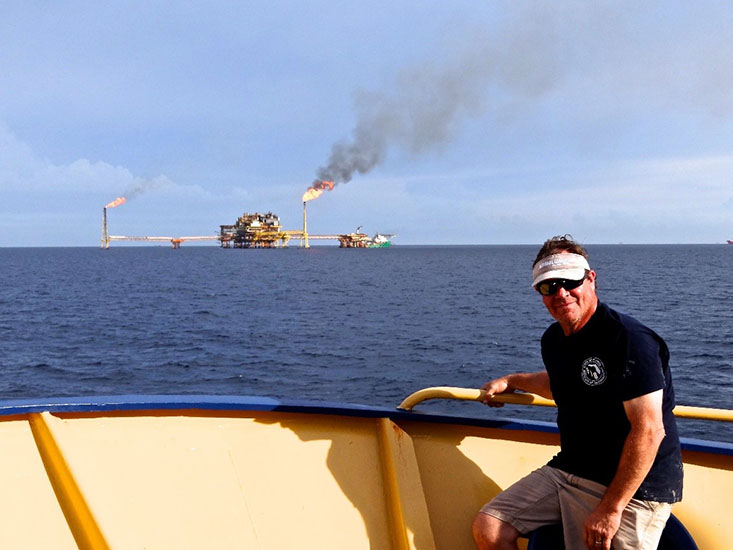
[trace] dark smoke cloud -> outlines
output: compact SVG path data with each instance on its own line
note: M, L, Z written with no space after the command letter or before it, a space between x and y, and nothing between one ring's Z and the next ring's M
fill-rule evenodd
M356 173L365 174L381 163L392 148L398 148L412 154L420 154L446 143L454 136L461 122L470 116L478 114L485 108L490 90L509 91L514 96L533 98L544 94L556 84L561 72L557 64L559 40L552 20L557 17L550 8L545 15L535 8L530 17L526 13L502 33L489 36L486 31L462 32L462 42L470 46L457 48L435 60L402 71L392 91L358 92L356 98L357 121L350 138L334 143L327 163L316 170L317 180L332 180L336 183L348 183Z

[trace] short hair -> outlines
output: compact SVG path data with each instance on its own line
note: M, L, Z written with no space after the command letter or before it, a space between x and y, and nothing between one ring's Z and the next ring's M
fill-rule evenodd
M538 253L533 264L533 268L541 259L557 253L568 252L581 255L588 260L588 254L584 247L577 243L570 234L564 234L566 235L555 236L545 241Z

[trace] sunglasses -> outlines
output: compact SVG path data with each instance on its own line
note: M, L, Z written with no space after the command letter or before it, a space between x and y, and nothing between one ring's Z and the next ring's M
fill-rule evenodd
M552 279L543 281L536 285L535 289L543 296L549 296L554 295L561 287L567 291L577 288L582 285L588 275L579 280L563 279Z

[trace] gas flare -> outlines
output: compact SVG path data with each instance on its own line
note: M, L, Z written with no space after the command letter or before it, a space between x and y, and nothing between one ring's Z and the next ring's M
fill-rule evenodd
M127 201L125 197L119 197L114 200L106 205L105 206L104 208L113 208L123 204Z
M334 181L328 181L316 180L310 188L303 194L302 201L305 202L318 198L322 194L324 190L333 190L334 186Z

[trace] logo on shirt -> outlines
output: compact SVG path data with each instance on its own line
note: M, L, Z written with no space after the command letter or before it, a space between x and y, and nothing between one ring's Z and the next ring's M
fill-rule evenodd
M589 386L597 386L603 383L607 377L606 369L602 361L598 358L594 357L589 357L582 363L581 372L581 377L584 383Z

